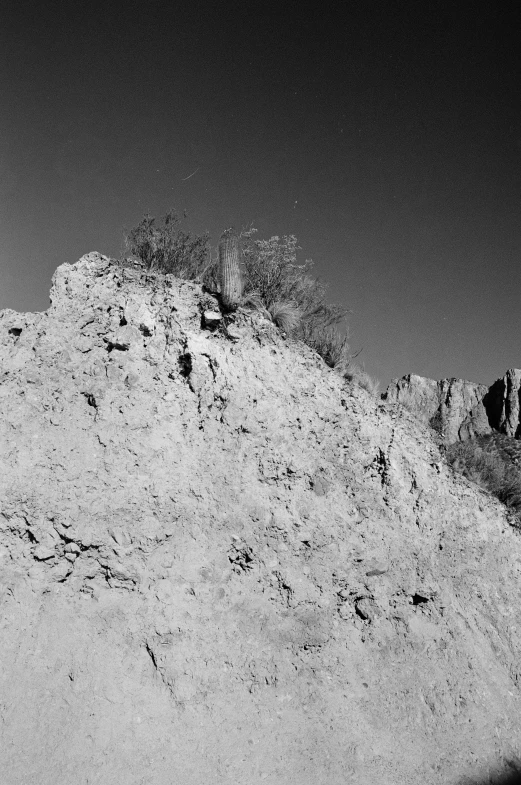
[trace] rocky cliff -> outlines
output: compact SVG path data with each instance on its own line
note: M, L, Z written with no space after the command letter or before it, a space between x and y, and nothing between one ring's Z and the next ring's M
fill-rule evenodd
M457 379L446 379L437 381L414 375L408 375L392 381L383 396L383 400L404 405L425 423L430 425L439 433L446 444L498 432L517 439L521 437L521 369L509 369L504 376L489 387Z
M118 266L97 253L55 272L49 311L39 314L0 314L1 473L0 478L0 631L0 769L4 785L139 785L233 785L370 785L441 785L490 782L492 776L521 764L521 538L498 501L455 475L443 461L431 431L400 405L375 401L364 390L349 385L306 347L289 343L262 315L242 312L220 320L218 303L197 285Z

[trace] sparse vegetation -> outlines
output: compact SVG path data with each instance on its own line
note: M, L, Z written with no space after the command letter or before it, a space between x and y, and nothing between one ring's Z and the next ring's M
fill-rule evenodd
M125 239L125 244L127 252L141 259L148 270L153 270L166 274L172 274L188 280L200 279L211 265L209 234L195 235L185 231L181 227L182 220L177 211L172 209L164 216L162 225L156 225L156 219L149 215L145 215L139 224L129 232Z
M158 226L154 217L147 215L126 237L126 250L141 259L147 270L173 274L181 278L200 281L213 290L220 292L222 304L226 310L234 310L239 306L252 307L267 314L286 336L303 342L315 350L324 360L328 366L337 370L348 381L358 384L374 395L378 395L378 386L365 371L353 364L345 324L348 308L327 302L327 285L310 274L314 263L310 260L298 264L297 255L300 248L294 235L274 236L267 241L255 238L257 230L252 227L238 235L231 230L224 231L219 244L219 259L212 257L208 234L193 235L181 229L181 218L175 210L170 210Z
M517 514L521 514L521 470L499 454L495 448L493 440L479 442L477 439L471 439L463 442L459 442L449 446L446 451L446 456L449 464L457 471L467 478L493 494L504 504Z
M287 335L301 340L318 352L329 366L340 370L348 365L350 357L347 336L341 327L349 311L342 306L329 304L326 300L327 286L321 281L310 274L313 264L310 259L298 265L297 253L300 249L294 235L272 237L268 240L255 239L256 229L251 229L243 234L244 298L257 298L271 315L274 321Z
M299 312L301 324L313 324L324 329L341 324L349 311L341 306L328 304L326 300L327 285L310 275L313 264L311 260L307 260L302 264L297 263L297 253L299 249L296 236L275 236L267 240L254 239L257 230L251 229L242 233L242 251L244 274L244 293L246 297L254 293L259 296L265 308L270 311L277 303L279 310L284 303L292 306L294 313Z

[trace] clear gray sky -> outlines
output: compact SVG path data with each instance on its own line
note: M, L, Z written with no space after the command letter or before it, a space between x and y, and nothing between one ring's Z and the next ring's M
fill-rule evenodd
M455 376L489 384L509 367L521 367L521 210L521 51L518 13L502 3L358 1L309 6L299 2L134 2L32 2L4 0L0 10L0 308L46 310L53 269L94 249L113 257L121 253L123 231L136 225L146 211L160 218L170 207L187 210L192 231L210 230L214 244L223 228L253 222L262 237L294 233L319 276L329 281L331 299L351 307L350 337L368 371L385 383L408 372L438 378Z

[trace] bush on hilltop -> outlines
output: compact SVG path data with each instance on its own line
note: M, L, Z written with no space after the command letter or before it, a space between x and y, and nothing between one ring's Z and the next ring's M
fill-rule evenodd
M306 343L318 352L330 367L337 367L349 361L349 348L347 337L340 328L348 313L345 307L326 303L327 285L310 275L313 264L310 259L301 264L297 263L297 252L300 248L294 235L274 236L268 240L254 239L255 228L242 233L242 248L244 279L243 295L246 301L257 298L265 309L269 312L274 322L287 334Z
M363 387L374 395L378 394L378 386L365 371L353 364L345 324L348 308L327 302L327 285L311 275L312 260L298 263L297 252L301 250L294 235L274 236L267 240L255 239L256 229L250 228L240 233L240 305L264 311L287 337L302 341L316 351L330 368L334 368L348 380ZM208 234L194 235L180 229L181 219L176 210L170 210L163 219L162 225L156 225L155 218L146 214L141 221L126 237L126 250L141 259L147 270L174 275L181 278L200 281L213 291L220 292L220 273L217 255L212 257Z
M210 264L210 246L208 233L201 235L195 235L181 230L181 218L175 209L166 213L163 219L163 225L157 226L155 218L149 215L145 215L139 224L129 232L125 239L126 250L131 254L139 257L144 263L147 270L170 274L189 280L193 280L202 276Z

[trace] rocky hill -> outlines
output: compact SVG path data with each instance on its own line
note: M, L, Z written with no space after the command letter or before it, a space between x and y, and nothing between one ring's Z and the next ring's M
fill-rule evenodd
M97 253L56 270L47 313L0 315L1 476L0 553L0 767L2 785L203 785L375 785L439 785L485 783L521 767L521 537L499 502L457 475L444 463L431 431L398 403L375 401L364 390L348 384L308 348L288 342L263 315L244 312L222 319L217 301L198 285L122 267Z

